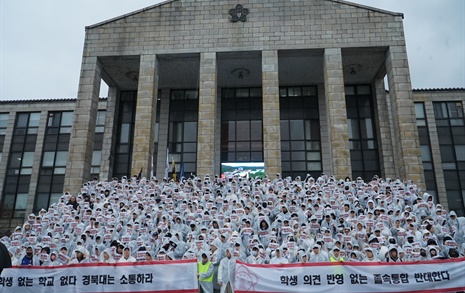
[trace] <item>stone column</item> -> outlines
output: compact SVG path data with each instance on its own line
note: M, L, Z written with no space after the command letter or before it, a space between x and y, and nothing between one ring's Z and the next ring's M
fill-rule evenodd
M197 176L202 177L207 174L214 175L214 162L215 150L214 146L215 138L215 122L217 106L217 61L215 52L209 53L201 53L200 59L199 88L199 104L198 127L197 160Z
M83 57L77 98L72 131L71 134L69 151L64 184L64 190L76 195L80 190L83 182L90 180L90 172L93 149L96 118L98 109L100 87L102 66L97 57Z
M349 138L347 120L347 115L344 84L341 48L330 48L325 50L324 55L324 74L327 117L330 157L331 174L338 179L343 179L347 176L352 176L349 143Z
M277 173L281 173L281 149L280 126L280 114L279 91L278 60L278 50L270 50L268 51L262 51L262 87L263 96L262 100L263 108L263 150L265 165L265 173L271 176Z
M407 55L405 46L392 46L387 50L386 57L386 67L389 85L389 93L391 108L394 133L393 141L394 155L399 176L403 179L411 179L423 190L425 190L424 179L424 175L421 157L419 138L414 108Z
M375 118L376 130L378 138L380 165L381 174L377 175L387 178L396 178L393 149L392 150L391 127L386 92L383 79L374 79L375 99Z
M142 169L142 175L149 179L152 169L152 163L154 144L154 135L156 119L157 91L158 91L158 68L156 55L140 55L140 63L138 84L137 101L135 119L133 147L131 175L139 174Z
M169 132L169 116L170 94L170 89L162 89L161 92L160 114L159 131L159 141L157 158L156 177L160 180L165 177L167 148L168 148ZM171 157L170 159L170 173L171 171Z
M118 93L118 88L115 86L110 86L108 90L108 94L106 111L105 118L105 126L103 138L103 144L101 158L100 172L99 176L102 180L109 179L110 174L110 170L112 170L113 154L114 154L116 133L116 126L118 122L118 118L116 114L116 108Z

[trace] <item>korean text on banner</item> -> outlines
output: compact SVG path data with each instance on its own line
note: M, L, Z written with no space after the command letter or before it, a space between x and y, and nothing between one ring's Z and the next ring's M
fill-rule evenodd
M235 293L256 292L281 292L343 292L347 293L355 292L453 292L465 290L465 258L451 260L415 262L389 263L370 263L366 262L350 263L317 263L274 265L251 265L238 261L236 266Z

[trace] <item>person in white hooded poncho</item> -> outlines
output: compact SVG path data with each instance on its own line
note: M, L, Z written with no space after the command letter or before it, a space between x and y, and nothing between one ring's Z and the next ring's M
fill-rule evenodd
M112 256L112 252L110 248L108 248L101 252L99 259L99 262L102 263L112 264L116 263Z
M236 261L231 252L232 252L230 248L227 248L225 252L225 257L221 260L218 271L218 284L221 288L221 293L227 293L234 292L235 273Z

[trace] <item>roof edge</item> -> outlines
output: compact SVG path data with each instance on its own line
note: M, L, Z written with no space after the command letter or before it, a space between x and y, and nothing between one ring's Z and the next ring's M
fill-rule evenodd
M0 100L0 104L17 103L40 103L49 102L47 103L54 102L76 102L78 98L72 97L65 97L63 98L55 98L35 99L20 99L4 100ZM108 99L107 97L99 97L99 101L104 101Z
M91 29L110 23L114 21L122 19L139 13L150 10L154 8L168 4L172 2L175 2L179 0L168 0L143 8L135 11L122 15L94 24L85 27L85 30Z
M329 1L337 3L344 4L356 7L374 11L395 16L401 16L403 20L404 17L404 14L399 12L394 12L377 8L360 4L347 1L343 0L329 0Z

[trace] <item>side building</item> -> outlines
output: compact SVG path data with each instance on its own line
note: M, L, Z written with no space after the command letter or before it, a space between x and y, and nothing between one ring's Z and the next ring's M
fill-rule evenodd
M103 179L138 174L164 176L167 157L175 162L177 171L195 175L220 174L223 163L264 163L266 174L288 176L318 176L322 173L335 175L338 179L348 177L369 179L375 175L391 178L408 178L435 196L437 201L464 216L465 178L465 162L464 89L412 90L401 14L340 0L250 1L241 2L204 0L170 0L87 27L77 99L72 100L18 101L0 101L0 136L2 156L0 172L1 219L11 226L23 222L25 216L46 207L65 191L77 194L83 182L96 178ZM102 81L109 87L107 98L99 98Z

